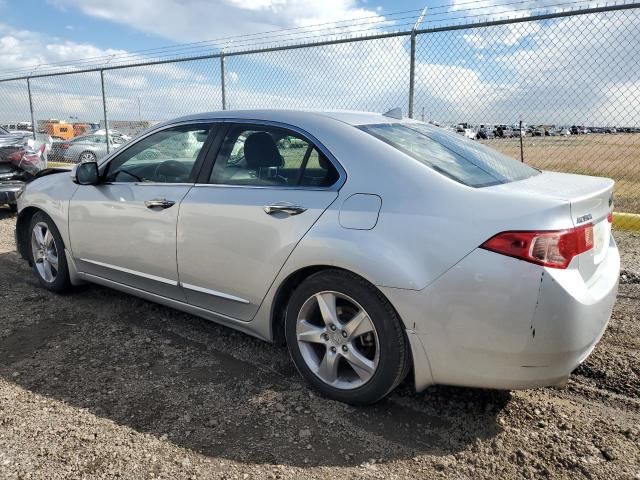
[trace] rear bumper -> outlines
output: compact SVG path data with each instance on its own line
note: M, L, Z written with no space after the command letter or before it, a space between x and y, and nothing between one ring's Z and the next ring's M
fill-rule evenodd
M24 186L24 182L16 181L9 182L0 182L0 204L11 204L16 203L16 198L15 194Z
M618 248L612 240L606 257L593 277L596 281L585 283L576 269L549 269L479 249L469 255L430 286L421 291L382 289L399 312L412 338L416 387L420 390L432 384L444 384L484 388L517 389L556 385L564 382L572 371L589 355L603 334L611 315L617 292L620 264ZM423 350L417 348L417 339Z

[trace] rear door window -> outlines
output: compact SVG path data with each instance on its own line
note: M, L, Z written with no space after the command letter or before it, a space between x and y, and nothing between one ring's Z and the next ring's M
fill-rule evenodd
M387 124L376 124L360 126L359 128L399 150L444 175L460 183L473 187L483 187L517 181L537 175L539 171L472 140L466 139L437 127L419 123L391 123Z
M209 183L231 185L294 187L298 186L315 187L329 187L339 179L338 171L312 143L296 133L283 128L266 126L239 125L230 129L226 136L216 159Z

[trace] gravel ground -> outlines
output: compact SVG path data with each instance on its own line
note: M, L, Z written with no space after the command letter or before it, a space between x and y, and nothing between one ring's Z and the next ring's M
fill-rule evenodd
M416 395L407 383L375 407L356 408L317 397L306 388L289 361L287 351L223 327L98 286L87 286L70 295L57 296L39 288L27 265L13 251L14 216L0 210L0 478L241 478L536 478L541 477L640 478L640 285L631 274L622 286L611 324L594 353L573 375L567 388L512 392L436 387ZM618 234L626 272L640 273L640 236L636 234Z

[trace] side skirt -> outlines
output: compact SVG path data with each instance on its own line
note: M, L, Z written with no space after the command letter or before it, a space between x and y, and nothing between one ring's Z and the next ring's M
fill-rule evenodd
M221 324L232 328L265 341L269 341L267 334L262 332L249 322L245 322L195 306L171 299L146 291L97 276L91 274L80 272L75 273L80 280L84 280L127 293L144 299L159 304Z

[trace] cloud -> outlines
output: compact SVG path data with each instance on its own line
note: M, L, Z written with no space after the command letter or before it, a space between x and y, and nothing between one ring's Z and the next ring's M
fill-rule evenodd
M205 40L308 25L347 19L354 19L376 15L375 10L358 7L356 0L151 0L102 0L98 2L78 2L74 0L49 0L52 4L60 8L74 8L91 17L125 25L138 30L164 38L180 42Z
M521 119L528 123L638 125L640 105L640 70L634 68L640 61L640 10L619 12L445 32L419 36L416 64L415 111L419 117L424 107L426 119L455 122L492 123L513 123ZM329 108L383 111L399 106L407 113L409 76L409 39L398 37L365 41L226 57L226 97L230 108L276 107L281 108ZM108 114L115 119L138 119L138 104L142 119L163 120L184 114L221 109L220 67L218 58L179 63L105 71ZM102 114L98 73L32 80L37 116L82 116L87 120L98 120ZM32 57L67 59L79 52L86 56L106 52L90 45L80 45L0 26L0 63L23 63ZM24 81L12 85L0 83L0 116L15 121L28 117ZM236 8L249 11L281 13L290 4L284 0L226 0ZM290 24L303 20L289 19Z
M4 72L20 68L31 67L52 63L72 61L100 56L116 55L126 53L124 50L112 49L102 49L87 43L80 43L52 38L37 32L21 29L17 29L8 25L0 23L0 64Z

